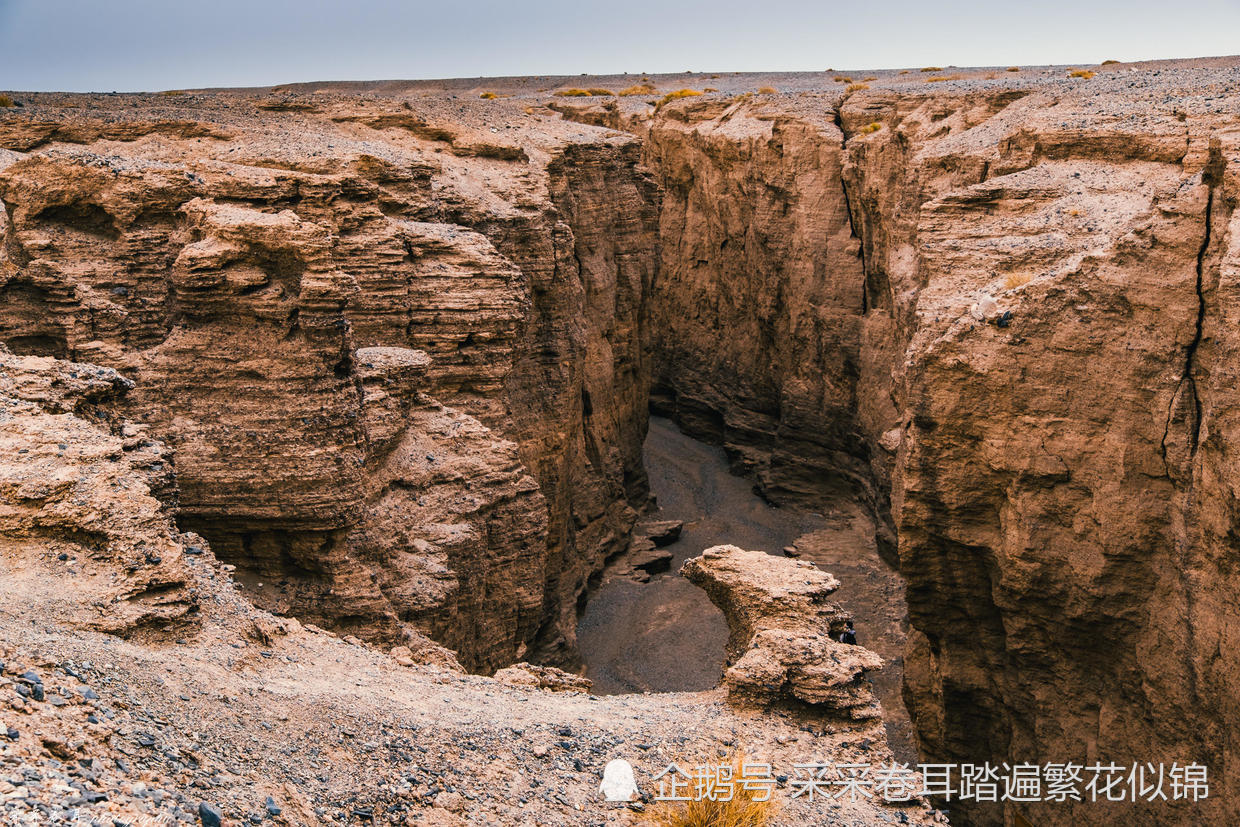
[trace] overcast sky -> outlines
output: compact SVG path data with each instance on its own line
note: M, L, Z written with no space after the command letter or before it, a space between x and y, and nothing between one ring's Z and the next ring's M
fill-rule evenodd
M903 0L835 2L824 0L619 0L595 4L582 0L440 0L431 3L379 0L0 0L0 90L128 91L211 86L244 86L320 80L396 79L589 73L840 69L951 65L1065 64L1233 54L1240 51L1240 0L1023 0Z

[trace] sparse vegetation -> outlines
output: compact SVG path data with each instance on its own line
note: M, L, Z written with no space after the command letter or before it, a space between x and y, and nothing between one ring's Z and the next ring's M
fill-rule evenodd
M482 99L495 99L499 97L497 93L489 91L484 91L478 96Z
M699 795L698 799L685 802L660 802L646 811L637 823L655 827L765 827L770 824L777 813L777 804L769 788L759 784L743 784L745 765L741 758L733 758L733 781L721 783L711 776L696 773L687 773L690 790Z
M717 88L711 87L705 87L703 91L705 93L715 93L719 91Z
M904 75L908 74L911 72L909 70L905 69L906 70L902 70L897 74Z
M926 83L933 83L951 81L962 79L964 75L954 74L953 75L937 76L930 77L926 79Z
M845 76L840 75L833 78L834 82L849 84L853 83L853 79L851 77Z
M571 88L569 89L559 90L553 93L554 96L559 97L588 97L592 95L589 90L577 88Z
M622 89L619 93L620 96L629 96L653 94L657 91L655 86L649 83L642 83Z
M758 89L758 94L777 94L777 90L775 88L768 86L763 86Z
M939 72L943 71L943 67L932 66L928 67L924 67L919 70L923 73Z
M1102 61L1101 65L1105 66L1108 65L1113 65L1122 62L1117 60L1111 59Z
M1021 71L1019 67L1015 66L1011 66L1006 69L1007 72L1017 72Z
M877 80L877 76L868 76L870 77L863 78L862 81L863 83Z
M1089 79L1095 76L1095 72L1088 70L1071 70L1069 72L1068 77L1073 78Z
M846 92L851 93L868 89L870 88L868 84L864 83L854 83L846 87Z
M185 92L181 90L166 90L159 92L159 96L168 97L181 96L185 94Z
M1012 290L1022 286L1028 283L1032 280L1032 276L1028 274L1012 273L1007 276L1004 282L1004 288L1008 290Z
M881 122L872 122L860 130L860 134L871 134L880 130L883 125Z
M661 107L672 101L684 98L703 95L703 93L696 90L685 88L667 94L657 103L657 107Z
M0 95L0 108L7 108L15 106L15 102L10 96L6 95Z
M603 88L590 88L588 91L591 96L615 96L616 92Z

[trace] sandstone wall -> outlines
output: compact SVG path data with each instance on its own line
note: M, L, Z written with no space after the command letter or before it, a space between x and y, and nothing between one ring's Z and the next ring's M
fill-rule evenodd
M1235 275L1236 133L1217 107L1216 90L1185 74L1144 92L1121 80L1083 88L1003 83L968 90L878 89L823 102L789 97L691 101L666 105L639 128L648 134L647 160L664 185L663 266L654 288L655 401L692 433L725 444L738 466L778 499L853 488L894 531L913 626L904 690L926 760L963 762L1098 761L1208 764L1221 793L1203 806L1127 805L1124 818L1135 823L1234 818L1238 746L1232 728L1240 686L1234 565L1234 497L1229 458L1232 367L1229 278ZM954 804L953 821L988 824L1022 816L1038 824L1100 823L1098 806Z
M436 130L406 105L345 100L272 114L248 101L207 97L185 103L199 127L170 129L145 103L104 99L85 113L50 101L0 123L3 157L4 255L0 262L0 336L17 352L81 359L116 368L136 382L124 413L151 426L178 456L180 521L208 538L261 605L388 643L419 629L457 650L471 669L494 669L534 651L572 663L574 607L590 576L624 541L646 493L639 455L646 417L645 291L656 264L655 191L637 165L634 139L549 132L522 135L523 148L494 138L492 130ZM105 122L90 119L115 106Z

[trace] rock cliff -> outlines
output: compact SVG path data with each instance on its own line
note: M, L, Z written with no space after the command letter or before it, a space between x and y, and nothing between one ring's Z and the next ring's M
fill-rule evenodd
M180 521L209 538L262 605L391 644L420 629L455 649L471 669L494 669L530 654L573 662L573 612L590 576L624 544L645 494L640 455L646 408L645 292L657 262L654 190L637 164L637 142L534 121L514 107L503 141L481 126L433 127L441 112L415 112L409 102L338 99L312 112L245 97L202 95L191 101L100 98L84 113L70 100L47 96L0 122L4 248L0 272L0 332L17 352L81 359L117 369L136 384L124 410L178 453Z

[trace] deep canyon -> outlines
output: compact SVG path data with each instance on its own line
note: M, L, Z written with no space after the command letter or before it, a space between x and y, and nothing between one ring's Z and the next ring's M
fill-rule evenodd
M769 504L812 511L834 501L854 505L870 552L900 571L909 622L902 689L921 759L933 762L1197 762L1210 767L1209 800L1123 806L1128 824L1233 823L1240 815L1240 557L1238 489L1240 317L1240 70L1233 59L1100 66L1092 78L1071 77L1064 67L962 71L946 78L886 70L858 89L822 74L657 76L659 92L716 87L704 95L552 96L569 83L619 89L637 77L321 84L144 95L14 94L22 106L0 112L0 339L12 353L98 365L133 385L106 408L167 449L141 462L152 493L182 529L204 537L255 606L382 646L447 647L467 670L486 675L521 660L578 670L577 616L651 504L642 448L652 411L714 446ZM1104 824L1119 819L1111 805L958 803L952 823Z

